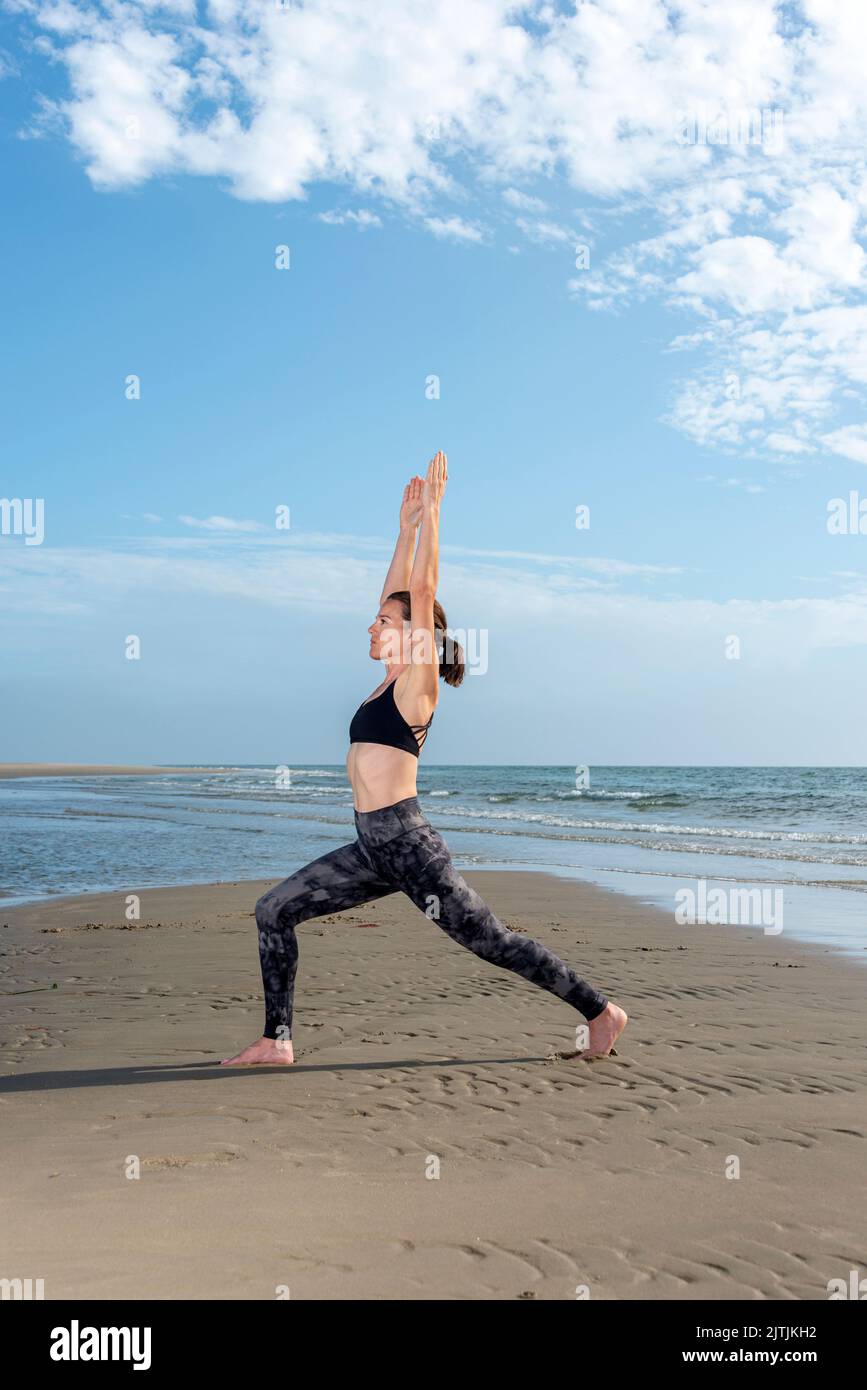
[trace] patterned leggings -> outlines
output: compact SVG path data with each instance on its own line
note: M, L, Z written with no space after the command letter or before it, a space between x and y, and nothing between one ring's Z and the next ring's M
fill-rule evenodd
M589 1021L602 1012L609 1001L542 944L505 928L482 899L455 870L444 838L429 824L415 795L371 812L355 812L357 840L321 856L261 896L255 908L265 999L265 1038L291 1038L294 986L299 955L295 927L305 920L341 911L400 890L453 939L490 963L511 971L568 1002Z

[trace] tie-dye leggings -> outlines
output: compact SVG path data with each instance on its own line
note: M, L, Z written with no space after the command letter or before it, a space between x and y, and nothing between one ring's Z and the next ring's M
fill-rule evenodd
M255 911L265 998L265 1037L291 1039L294 986L299 955L295 927L306 920L338 912L401 890L452 939L490 963L511 971L568 1002L589 1021L602 1012L609 1001L541 943L506 928L454 868L446 843L423 814L416 795L371 812L355 812L357 840L323 855L266 892L257 902Z

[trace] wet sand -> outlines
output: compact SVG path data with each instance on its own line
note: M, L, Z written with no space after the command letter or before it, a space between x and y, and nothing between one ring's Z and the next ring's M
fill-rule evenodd
M619 895L544 873L479 871L466 874L506 924L543 940L631 1014L615 1056L593 1063L549 1059L573 1044L577 1015L559 1000L453 944L402 895L302 925L293 1068L229 1069L218 1064L262 1033L262 1009L253 907L263 883L141 890L141 920L126 922L124 894L93 895L0 910L2 957L2 1277L43 1278L46 1298L273 1299L284 1285L292 1299L573 1299L585 1288L591 1299L827 1299L827 1280L867 1272L867 1218L864 1200L867 971L827 951L739 927L678 926L670 915Z

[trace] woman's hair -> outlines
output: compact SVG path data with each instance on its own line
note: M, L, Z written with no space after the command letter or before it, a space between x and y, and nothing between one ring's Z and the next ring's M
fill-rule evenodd
M434 599L434 639L439 659L439 675L449 686L458 687L462 682L465 674L464 651L458 642L448 634L446 617L443 609L438 600ZM411 596L409 591L397 591L387 595L387 600L395 600L401 605L404 621L411 622Z

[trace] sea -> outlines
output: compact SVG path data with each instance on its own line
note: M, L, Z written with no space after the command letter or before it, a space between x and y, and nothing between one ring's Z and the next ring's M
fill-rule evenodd
M689 932L710 921L761 929L769 950L781 935L820 944L867 962L867 768L593 766L578 773L573 766L419 766L418 799L429 820L446 838L457 869L540 870L593 883L669 911ZM244 766L136 776L94 775L0 779L0 908L73 894L108 891L131 893L154 886L281 878L355 837L351 789L343 766Z

